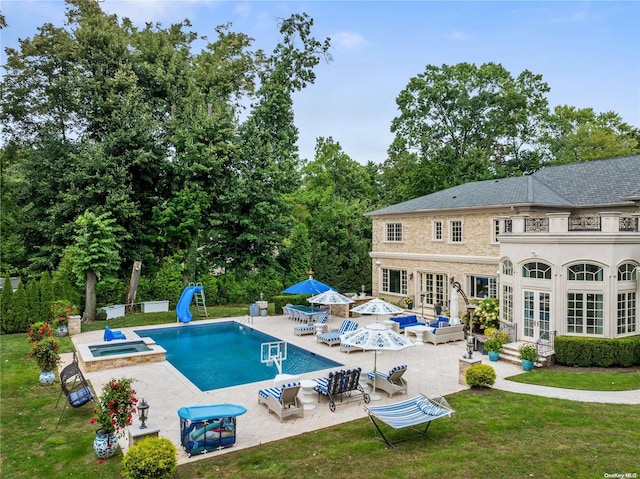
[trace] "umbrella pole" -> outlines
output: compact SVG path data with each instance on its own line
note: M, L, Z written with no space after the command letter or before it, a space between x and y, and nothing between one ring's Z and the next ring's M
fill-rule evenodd
M371 396L370 394L370 399L373 401L381 400L381 396L376 393L377 367L377 349L375 349L374 352L374 371L373 388Z

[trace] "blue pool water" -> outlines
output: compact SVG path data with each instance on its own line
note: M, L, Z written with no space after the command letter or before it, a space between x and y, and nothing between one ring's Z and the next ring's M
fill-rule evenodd
M150 337L167 351L166 359L196 386L203 391L217 389L269 379L273 379L278 372L275 365L269 366L260 362L261 343L279 341L279 339L232 321L199 325L191 324L178 327L134 331L141 337ZM287 359L283 363L283 374L300 374L340 366L341 364L288 343L287 348Z

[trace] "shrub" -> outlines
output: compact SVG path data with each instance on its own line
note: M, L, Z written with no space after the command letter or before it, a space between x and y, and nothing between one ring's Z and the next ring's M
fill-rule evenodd
M465 373L466 383L471 387L488 387L494 384L496 379L496 374L494 368L488 365L482 364L477 364L468 368Z
M629 367L635 365L640 365L640 335L616 339L561 336L555 338L554 347L557 363L562 365L584 367L605 367L614 366Z
M491 327L496 329L499 325L499 300L496 298L485 298L476 309L473 316L473 321L477 322L485 328Z
M128 450L123 459L123 474L128 479L166 479L174 476L177 469L177 452L175 447L171 441L166 438L152 437L143 440L134 445Z

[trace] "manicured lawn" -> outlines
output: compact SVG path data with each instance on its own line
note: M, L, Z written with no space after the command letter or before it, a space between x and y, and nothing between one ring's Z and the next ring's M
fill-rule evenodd
M637 446L640 442L640 406L590 404L508 393L496 390L469 390L447 397L456 412L451 419L436 420L429 430L431 439L417 438L399 444L398 452L373 439L374 427L365 419L283 440L196 461L179 467L177 479L208 478L324 477L337 478L405 478L428 477L476 478L553 478L562 477L601 478L614 473L640 473ZM2 439L0 443L2 462L0 476L9 478L60 477L121 478L121 455L100 463L93 452L94 425L88 424L92 414L90 406L77 409L67 408L59 427L55 427L61 408L54 408L59 392L59 386L45 387L39 386L37 366L25 358L29 349L25 334L0 336L1 384L0 394ZM146 324L161 324L174 321L176 316L166 313L143 314L108 321L113 328ZM234 313L228 310L216 317L246 315L246 305ZM63 350L71 351L70 338L62 338ZM95 323L82 329L102 329L105 323Z
M635 390L640 388L640 371L636 368L625 371L590 371L580 370L572 371L541 368L542 369L535 369L529 372L508 378L513 381L530 384L581 390L614 391Z

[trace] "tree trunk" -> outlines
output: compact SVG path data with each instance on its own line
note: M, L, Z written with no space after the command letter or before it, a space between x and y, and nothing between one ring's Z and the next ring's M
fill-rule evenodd
M94 321L96 318L96 274L92 269L88 269L86 273L86 288L85 311L84 315L86 321Z

